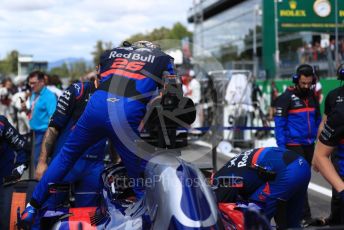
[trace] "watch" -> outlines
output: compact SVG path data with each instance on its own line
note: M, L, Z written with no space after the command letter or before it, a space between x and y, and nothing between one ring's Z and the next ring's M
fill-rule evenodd
M331 5L329 1L327 0L316 0L314 3L313 8L314 12L320 17L326 17L330 15L331 11Z

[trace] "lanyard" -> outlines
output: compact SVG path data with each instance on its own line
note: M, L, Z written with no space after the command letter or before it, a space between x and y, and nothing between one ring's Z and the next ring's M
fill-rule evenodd
M40 96L41 95L37 95L37 97L33 100L31 104L31 108L29 114L28 115L28 119L31 120L32 119L32 115L34 110L34 108Z

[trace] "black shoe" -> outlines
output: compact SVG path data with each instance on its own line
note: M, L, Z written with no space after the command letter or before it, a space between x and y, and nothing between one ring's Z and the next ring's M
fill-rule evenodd
M301 226L305 228L305 227L314 226L323 226L327 225L327 223L326 218L322 218L322 217L320 218L311 218L303 219L301 223Z

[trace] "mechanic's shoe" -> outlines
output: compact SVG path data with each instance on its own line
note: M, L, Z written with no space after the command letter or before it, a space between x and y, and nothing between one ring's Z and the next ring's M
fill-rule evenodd
M322 217L320 218L311 218L303 219L301 223L301 225L303 228L313 226L323 226L327 225L326 218L322 218Z

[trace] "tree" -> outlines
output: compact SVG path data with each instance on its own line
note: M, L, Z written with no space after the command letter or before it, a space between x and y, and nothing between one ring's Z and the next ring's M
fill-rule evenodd
M109 50L113 48L113 43L111 41L107 42L104 42L100 40L98 40L95 47L95 51L92 52L93 57L93 61L94 65L98 65L100 61L100 57L102 53L106 50Z
M50 72L51 75L57 75L61 77L69 77L69 71L68 67L66 63L63 63L63 65L58 67L52 68Z
M173 27L171 31L170 30L170 35L171 39L175 39L180 40L186 37L192 38L192 32L188 31L186 27L184 27L181 23L177 22Z
M72 63L69 67L69 75L73 80L76 79L77 79L86 74L86 73L91 71L90 68L88 68L85 62L86 61L79 61Z
M132 43L136 41L142 40L155 41L166 39L173 39L180 40L183 38L187 37L191 38L192 36L192 32L188 31L186 27L181 24L181 23L178 22L173 25L172 29L171 29L164 27L157 28L150 32L144 34L142 33L135 34L124 40Z
M18 60L19 52L15 50L13 50L9 53L8 53L4 60L0 61L0 74L3 75L17 74L18 70Z

